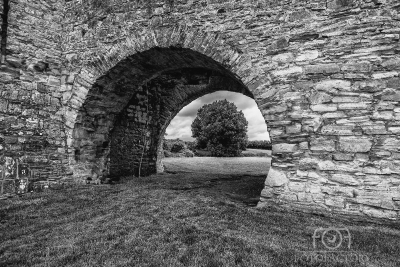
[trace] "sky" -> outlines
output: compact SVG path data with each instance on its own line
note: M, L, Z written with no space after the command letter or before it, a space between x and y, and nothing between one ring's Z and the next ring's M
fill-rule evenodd
M178 138L185 141L193 141L191 130L191 125L197 114L198 109L204 105L209 104L217 100L221 100L225 99L235 104L239 110L242 110L248 122L248 133L249 140L269 140L269 136L267 130L267 126L261 113L253 99L239 93L235 93L227 91L220 91L206 95L192 102L181 110L171 122L166 131L167 135L166 138L171 139Z

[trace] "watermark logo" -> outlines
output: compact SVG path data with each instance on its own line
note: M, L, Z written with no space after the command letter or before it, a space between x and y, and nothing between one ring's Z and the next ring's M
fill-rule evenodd
M313 237L312 235L313 241L313 247L315 250L318 249L318 244L321 243L325 249L327 249L331 251L339 249L351 249L351 234L347 228L317 228L314 232Z
M343 227L339 228L333 227L327 228L319 228L315 229L312 238L313 251L300 251L296 254L295 259L296 262L319 263L317 264L328 263L365 263L369 261L369 256L351 250L353 238L348 228Z

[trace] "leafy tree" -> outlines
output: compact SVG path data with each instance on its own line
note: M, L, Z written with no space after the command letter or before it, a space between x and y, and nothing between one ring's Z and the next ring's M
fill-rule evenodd
M242 151L246 149L248 137L247 136L247 129L248 123L242 111L238 111L234 103L232 103L226 100L220 100L203 106L198 111L197 116L191 125L192 135L197 141L198 148L203 149L207 148L211 153L212 156L239 156Z

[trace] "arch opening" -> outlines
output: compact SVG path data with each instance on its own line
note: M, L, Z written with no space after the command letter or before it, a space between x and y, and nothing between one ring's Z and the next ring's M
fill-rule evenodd
M70 157L73 162L72 166L74 175L83 179L100 180L132 175L139 176L144 176L163 171L162 162L162 140L166 129L170 122L182 108L194 100L206 94L223 90L240 93L249 97L254 98L249 89L230 71L219 63L204 55L189 49L179 48L153 48L142 53L138 53L123 60L98 79L91 87L80 109L74 126L72 148L74 155Z

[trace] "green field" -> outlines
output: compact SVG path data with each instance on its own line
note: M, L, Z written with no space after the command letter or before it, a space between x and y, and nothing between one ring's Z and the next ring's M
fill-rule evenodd
M200 173L218 173L222 174L245 175L267 175L270 164L270 157L242 157L238 158L232 157L221 158L205 157L194 157L192 158L167 158L163 159L166 172L175 173L179 172Z
M144 178L125 178L115 185L79 186L33 194L0 202L0 266L192 266L329 266L400 266L400 227L398 222L383 224L353 222L337 218L327 218L319 216L292 212L280 212L272 207L266 211L255 208L265 178L268 162L250 158L223 159L207 158L165 160L167 173ZM301 258L304 253L314 253L312 239L313 233L319 227L334 227L349 228L353 241L350 251L343 252L342 256L353 254L367 260L360 262L338 263L329 258Z

